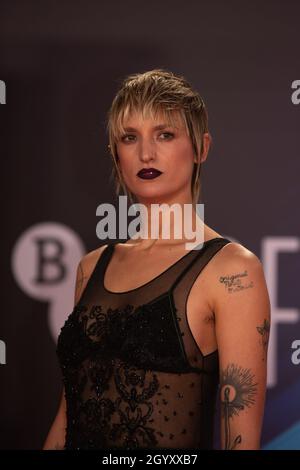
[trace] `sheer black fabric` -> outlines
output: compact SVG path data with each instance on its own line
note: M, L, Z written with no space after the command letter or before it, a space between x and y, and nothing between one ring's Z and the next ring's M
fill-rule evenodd
M223 238L215 238L206 242L200 250L191 250L161 274L142 286L122 293L111 292L106 289L103 282L105 271L114 250L114 243L105 248L100 257L79 302L67 319L58 338L57 351L62 371L67 407L66 449L139 448L188 448L211 449L213 442L213 427L218 378L218 350L204 356L200 351L188 325L186 314L187 299L193 283L211 258L231 240Z

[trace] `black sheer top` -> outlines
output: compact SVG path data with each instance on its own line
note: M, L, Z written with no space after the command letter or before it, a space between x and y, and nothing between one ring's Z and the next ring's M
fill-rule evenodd
M187 322L186 309L188 295L195 280L209 261L229 240L225 238L215 238L204 242L202 249L188 251L185 255L155 278L140 287L121 293L111 292L105 288L103 278L114 249L114 243L107 246L99 257L94 270L79 301L67 319L58 337L57 352L62 371L67 409L66 449L161 448L188 448L211 449L213 444L213 428L216 397L218 385L218 350L204 356L197 345Z

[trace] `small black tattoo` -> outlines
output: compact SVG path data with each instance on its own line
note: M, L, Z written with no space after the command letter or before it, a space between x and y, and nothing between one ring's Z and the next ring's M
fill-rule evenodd
M222 374L220 382L220 392L222 411L224 419L225 431L225 450L232 450L236 448L236 446L242 442L242 438L240 434L232 440L230 433L230 420L239 414L245 407L249 407L255 403L255 397L257 390L257 383L254 383L254 376L249 369L244 369L241 367L234 364L229 364Z
M256 327L256 328L258 332L261 336L261 342L263 349L263 359L264 361L267 357L267 353L269 337L270 329L270 323L268 319L264 319L264 323L260 326Z
M248 276L247 270L246 269L243 273L239 273L231 275L223 276L220 277L219 280L220 283L224 283L226 288L229 293L231 293L243 290L248 288L252 288L253 286L253 281L251 281L247 284L242 284L242 278Z

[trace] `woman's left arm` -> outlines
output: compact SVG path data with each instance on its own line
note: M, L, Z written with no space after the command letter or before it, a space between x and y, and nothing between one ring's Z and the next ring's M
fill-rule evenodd
M251 449L259 449L264 410L266 383L268 341L270 328L270 302L262 265L257 256L239 244L234 244L219 265L215 280L214 308L216 325L216 336L218 345L220 369L220 389L219 396L221 407L221 441L222 449L234 450Z

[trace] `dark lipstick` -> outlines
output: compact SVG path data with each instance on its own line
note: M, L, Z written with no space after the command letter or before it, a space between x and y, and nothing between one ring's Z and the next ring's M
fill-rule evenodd
M162 172L154 168L144 168L138 172L137 175L139 177L143 179L152 179L158 177Z

